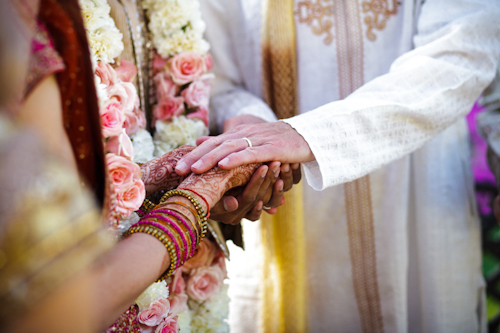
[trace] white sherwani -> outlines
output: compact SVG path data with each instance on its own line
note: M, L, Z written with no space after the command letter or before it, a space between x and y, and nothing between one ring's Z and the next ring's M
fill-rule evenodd
M358 312L353 282L343 183L370 174L378 284L384 332L475 332L485 330L484 284L481 271L480 228L476 212L464 118L481 92L493 78L500 50L500 0L429 0L425 1L403 0L398 4L391 0L295 0L300 115L286 121L304 137L317 160L303 165L307 183L305 195L306 241L308 273L309 321L310 332L361 332L362 315ZM225 119L242 114L252 114L272 122L276 118L262 100L261 39L261 0L202 0L202 6L217 77L212 100L213 123L221 128ZM251 332L257 329L256 314L259 276L250 266L258 261L255 256L259 244L257 224L245 224L247 253L233 253L231 325L233 332ZM350 95L350 85L361 80L363 86Z

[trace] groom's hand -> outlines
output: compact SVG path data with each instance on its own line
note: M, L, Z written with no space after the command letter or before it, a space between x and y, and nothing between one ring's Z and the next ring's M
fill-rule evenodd
M314 156L306 141L295 129L285 122L278 121L270 123L259 123L247 125L240 125L225 133L215 137L200 137L197 141L198 147L180 160L175 169L180 176L191 172L202 173L217 165L221 168L228 170L242 165L272 161L280 161L284 163L299 163L313 161Z

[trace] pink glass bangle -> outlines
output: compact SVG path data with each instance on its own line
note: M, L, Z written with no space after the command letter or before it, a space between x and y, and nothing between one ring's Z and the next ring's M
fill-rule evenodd
M177 231L180 236L183 243L187 252L187 250L191 248L190 247L182 229L172 220L163 215L151 213L146 216L146 218L154 218L159 219L165 222ZM184 262L188 259L188 255L186 253L186 256L184 256ZM193 242L194 238L192 237L191 238L191 242ZM191 255L191 250L189 253L189 258ZM192 233L190 232L191 236L192 236ZM188 231L190 231L189 228Z
M195 237L194 232L192 229L193 225L188 223L185 219L175 212L167 209L158 209L151 212L154 213L158 212L168 214L178 219L186 228L189 232L192 242L192 249L190 254L190 258L194 253L194 250L195 252L197 246L196 242L198 237Z
M175 269L179 268L181 265L180 260L181 262L181 251L178 244L175 240L175 238L171 232L161 224L153 221L146 220L142 220L131 226L133 227L137 225L150 225L155 227L159 229L165 233L171 240L176 250L177 259L175 267Z

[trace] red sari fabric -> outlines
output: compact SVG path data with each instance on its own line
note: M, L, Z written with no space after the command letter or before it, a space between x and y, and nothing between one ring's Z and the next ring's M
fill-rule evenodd
M95 193L98 203L103 206L105 191L105 165L101 131L99 111L88 44L79 6L77 0L41 0L38 17L39 21L44 24L48 31L58 53L64 62L65 70L58 72L56 76L60 89L62 101L64 126L70 140L79 171L83 178L82 185L88 187Z

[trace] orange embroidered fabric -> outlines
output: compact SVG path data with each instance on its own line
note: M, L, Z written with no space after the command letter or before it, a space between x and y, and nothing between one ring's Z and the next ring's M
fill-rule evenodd
M315 0L315 2L308 0L297 2L297 7L293 14L297 17L299 23L305 23L310 26L314 34L319 36L326 35L323 40L325 45L330 45L333 40L333 35L331 30L333 25L332 16L333 18L333 3L329 0Z
M325 36L323 40L325 45L330 45L333 40L332 28L334 24L334 7L338 7L338 0L303 0L298 2L294 14L297 18L298 23L304 23L311 27L313 33L319 36ZM397 14L399 5L402 3L397 0L367 0L362 2L362 10L365 15L364 22L367 26L366 35L370 41L375 41L377 36L375 35L374 30L383 30L391 16ZM341 15L339 12L335 15Z
M374 41L376 40L376 36L373 31L375 29L382 30L386 27L386 23L389 19L391 15L396 15L398 10L397 6L401 5L401 2L397 0L371 0L369 1L363 1L362 5L363 7L363 11L366 15L364 21L368 28L367 27L366 35L369 40Z

